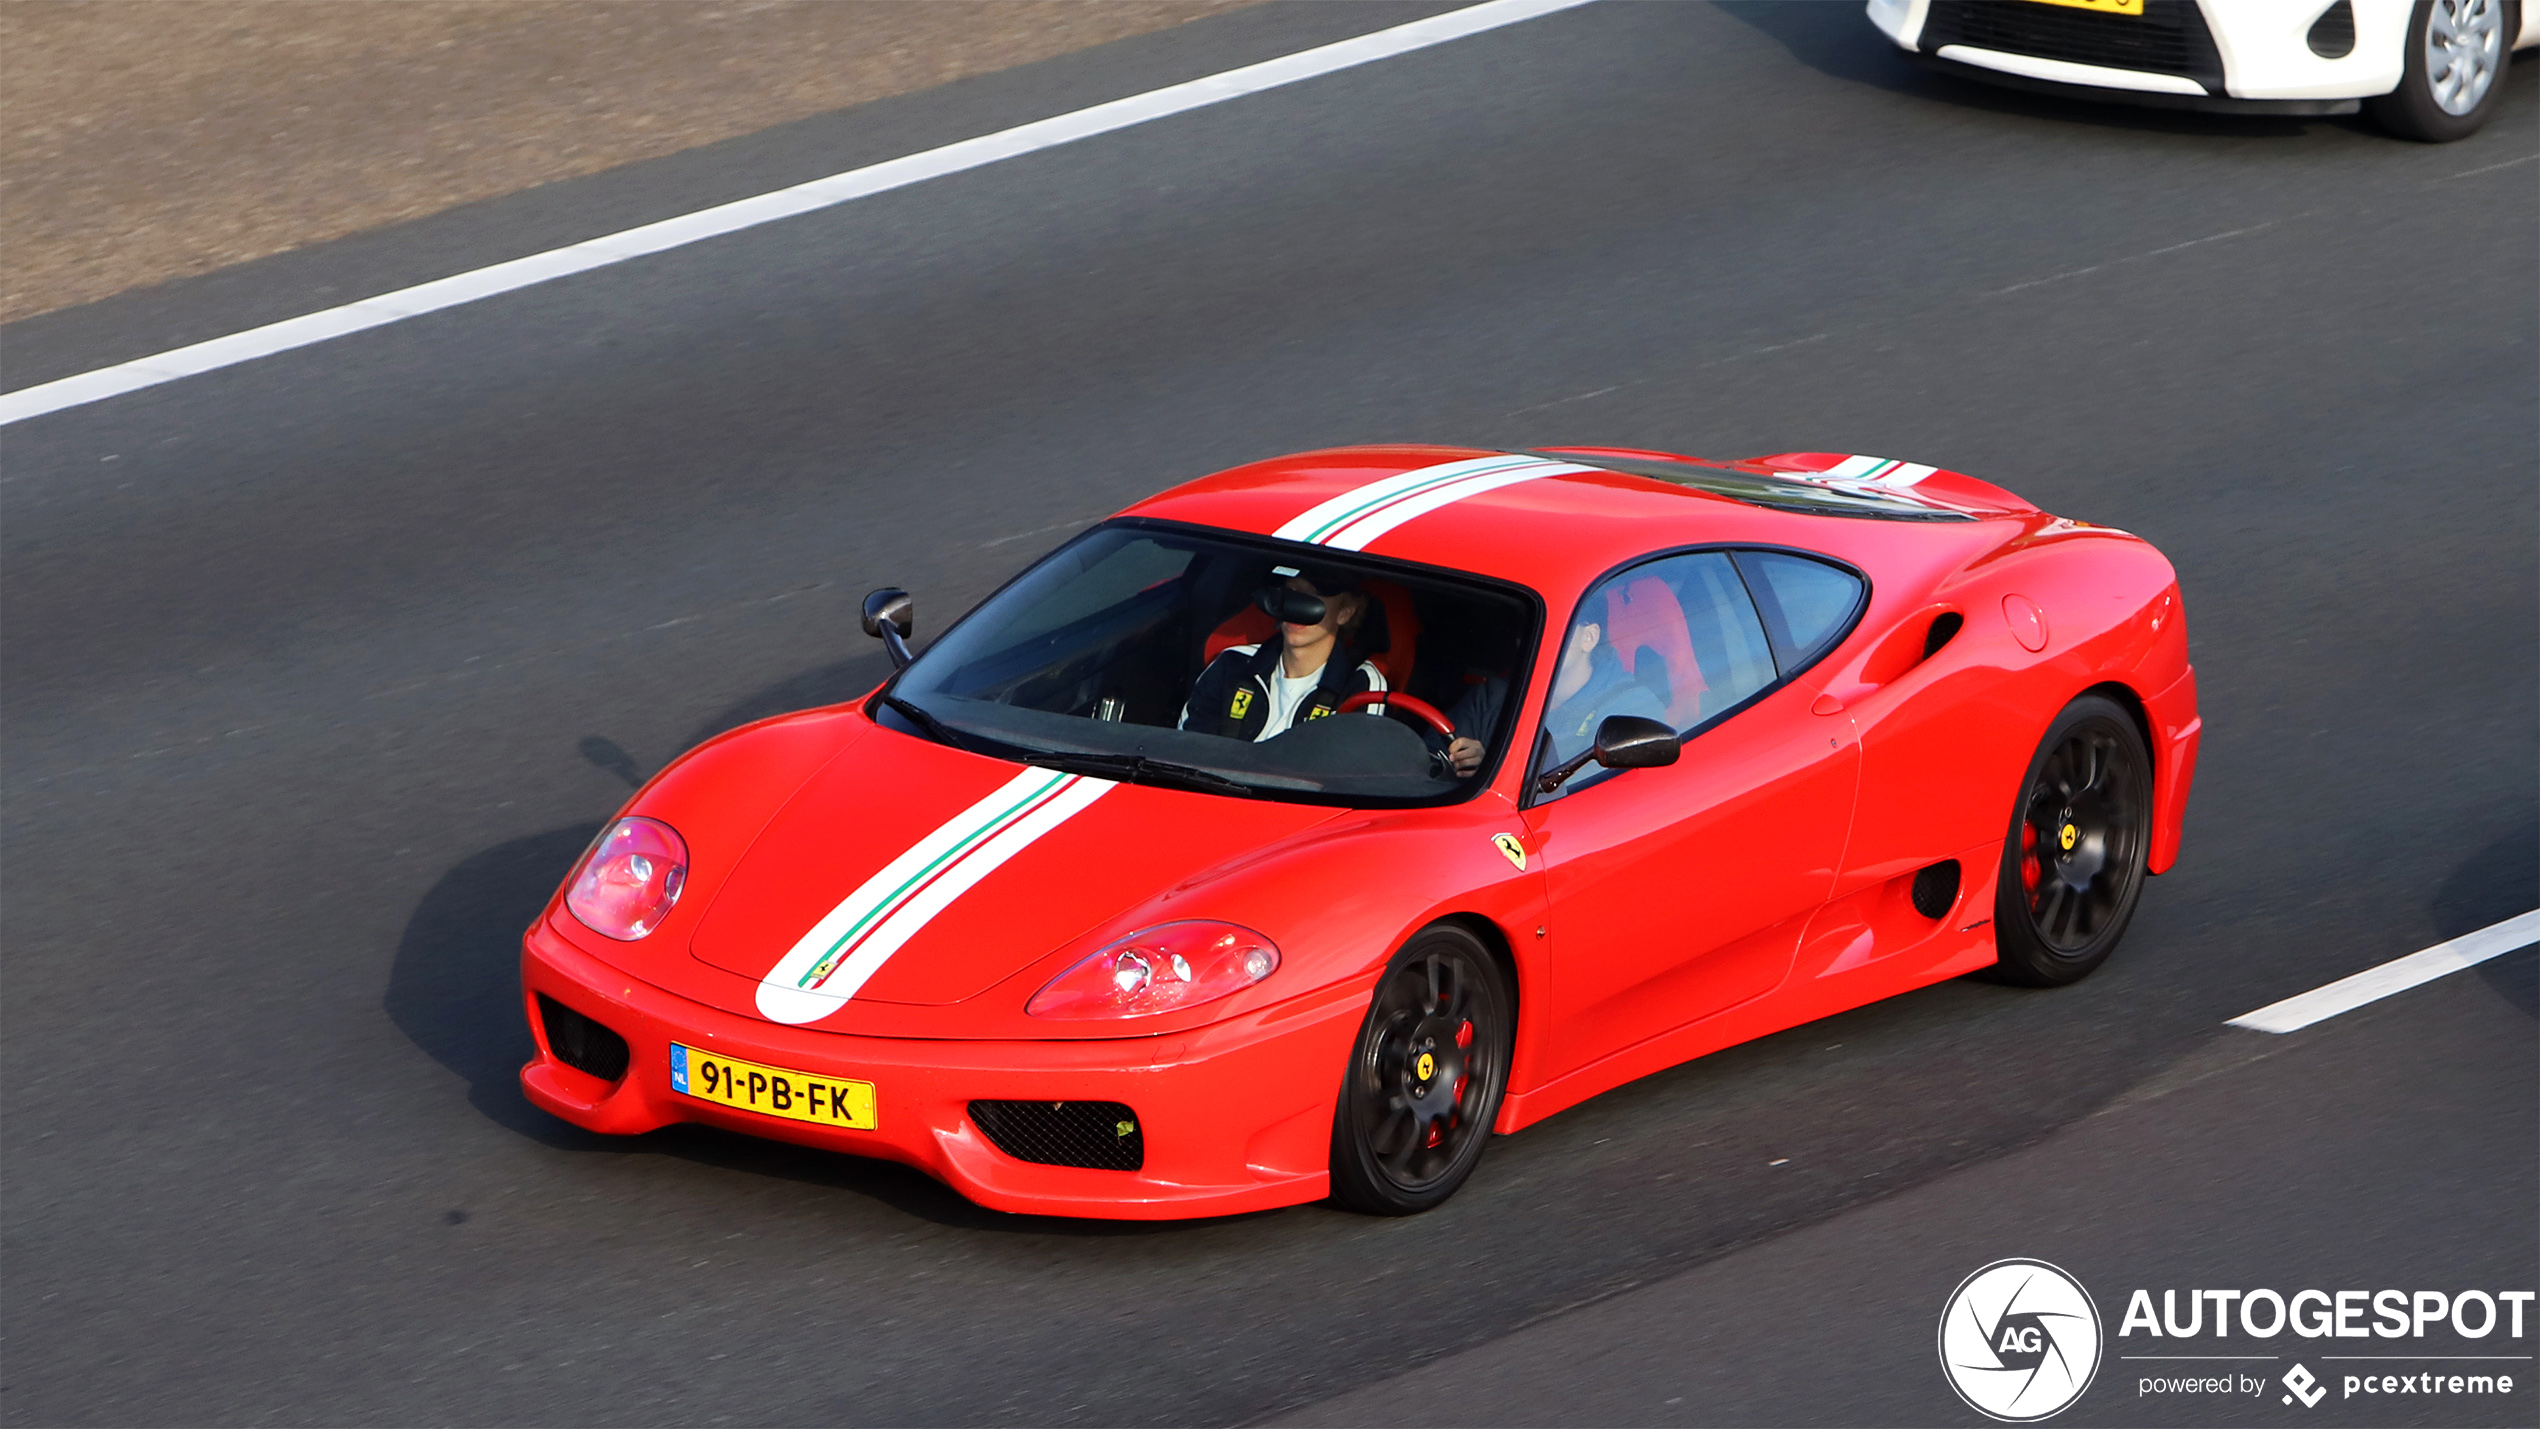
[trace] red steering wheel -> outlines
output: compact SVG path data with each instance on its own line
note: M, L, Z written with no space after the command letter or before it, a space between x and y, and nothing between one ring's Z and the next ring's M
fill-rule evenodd
M1337 713L1359 712L1378 704L1386 706L1388 712L1401 711L1427 725L1443 738L1452 741L1456 736L1453 722L1428 702L1399 692L1364 691L1347 696L1337 707Z

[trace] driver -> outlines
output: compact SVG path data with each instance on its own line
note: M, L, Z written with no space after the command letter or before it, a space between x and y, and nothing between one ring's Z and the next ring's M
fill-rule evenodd
M1264 603L1280 621L1277 640L1231 647L1212 660L1199 677L1177 723L1182 729L1254 741L1268 740L1302 722L1330 715L1353 693L1388 690L1383 673L1360 658L1354 640L1369 603L1355 576L1329 567L1296 572L1282 567L1272 575L1286 575L1285 584L1263 591ZM1310 624L1286 618L1310 612L1319 603L1320 617ZM1292 602L1289 592L1312 599Z
M1552 763L1561 763L1592 746L1597 726L1610 715L1635 715L1666 722L1666 702L1622 663L1605 639L1600 622L1582 622L1573 629L1557 668L1543 729L1552 741Z

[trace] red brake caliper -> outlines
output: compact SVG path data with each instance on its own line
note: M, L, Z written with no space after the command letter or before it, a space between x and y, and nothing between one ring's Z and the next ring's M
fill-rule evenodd
M2023 820L2021 827L2021 840L2022 854L2020 870L2024 891L2034 893L2041 878L2041 866L2035 851L2037 836L2035 826Z
M1472 1022L1468 1019L1459 1025L1454 1038L1455 1045L1460 1049L1469 1049L1473 1038ZM1437 1123L1433 1123L1424 1146L1433 1149L1442 1142L1445 1126L1443 1119ZM1460 1073L1454 1085L1453 1101L1459 1107L1469 1081L1469 1075Z

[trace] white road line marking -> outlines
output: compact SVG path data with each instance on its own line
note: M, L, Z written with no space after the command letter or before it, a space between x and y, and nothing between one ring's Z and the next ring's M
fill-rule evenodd
M2291 1032L2540 941L2540 908L2228 1020L2230 1025L2279 1034Z
M2135 254L2122 256L2088 266L2018 283L1982 294L1987 297L1998 297L2098 272L2106 268L2138 262L2205 244L2263 232L2288 220L2278 219L2240 229L2230 230Z
M2446 176L2441 182L2492 172L2540 159L2540 154L2529 154L2513 159L2486 165Z
M1023 125L298 317L0 395L0 426L490 297L1068 143L1296 83L1584 5L1592 0L1490 0L1460 10Z

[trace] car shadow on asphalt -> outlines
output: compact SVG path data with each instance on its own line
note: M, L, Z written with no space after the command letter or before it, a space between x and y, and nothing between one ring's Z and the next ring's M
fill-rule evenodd
M2380 136L2380 131L2362 116L2305 117L2256 114L2213 114L2080 98L2070 99L1991 85L1929 70L1897 48L1875 28L1857 4L1792 4L1785 0L1726 0L1718 9L1779 43L1799 63L1837 80L1921 97L1956 107L2037 120L2120 130L2230 138L2300 136L2317 124Z
M470 1105L499 1127L556 1151L609 1155L665 1155L727 1171L841 1191L949 1227L1041 1235L1104 1236L1156 1234L1201 1222L1110 1222L1009 1214L980 1207L921 1172L897 1164L766 1141L701 1126L676 1126L632 1138L588 1133L529 1104L519 1087L518 1072L534 1053L518 973L519 939L604 825L594 820L500 843L458 862L423 895L402 931L383 1007L400 1032L466 1083ZM874 687L889 669L877 654L811 670L772 685L707 720L689 746L757 719L855 698ZM592 734L576 745L578 757L634 786L647 774L616 741Z

